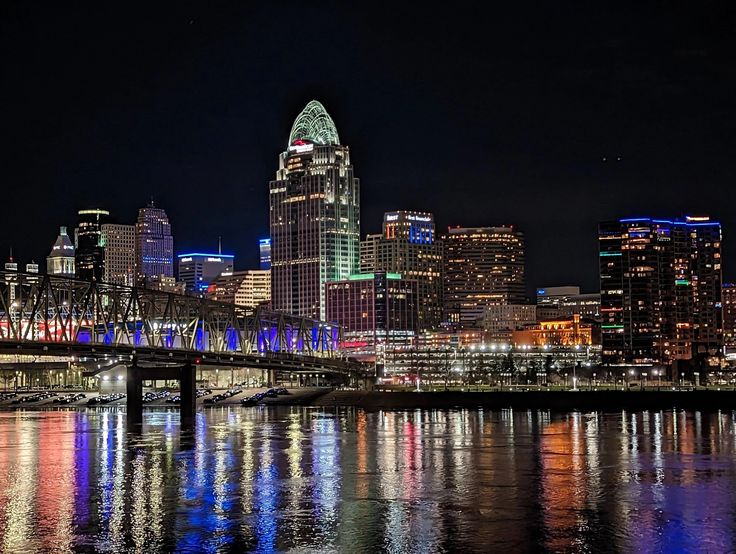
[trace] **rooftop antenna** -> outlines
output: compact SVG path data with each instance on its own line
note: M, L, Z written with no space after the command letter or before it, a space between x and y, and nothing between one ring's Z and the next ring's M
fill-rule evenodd
M222 254L221 241L221 236L218 236L218 255L220 255Z
M9 249L9 262L13 263L13 254L12 245Z
M154 203L154 199L153 195L151 195L149 207L153 208L154 207L155 207Z

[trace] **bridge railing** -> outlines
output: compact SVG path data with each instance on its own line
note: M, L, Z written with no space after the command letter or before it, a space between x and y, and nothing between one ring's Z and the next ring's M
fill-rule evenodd
M262 354L284 352L309 355L331 356L336 354L340 336L340 326L311 319L257 309L253 310L235 305L161 291L40 274L4 271L0 275L0 340L20 342L26 341L57 343L144 347L218 353Z

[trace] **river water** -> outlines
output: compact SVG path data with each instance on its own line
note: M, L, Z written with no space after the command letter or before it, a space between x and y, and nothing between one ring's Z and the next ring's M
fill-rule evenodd
M727 552L736 550L736 412L681 412L677 411L597 414L481 410L376 412L349 409L219 407L198 412L195 431L181 433L177 411L146 411L142 433L127 432L124 412L117 408L0 413L0 549L5 552L138 551L224 552L269 551L326 552L523 552L527 551L628 552Z

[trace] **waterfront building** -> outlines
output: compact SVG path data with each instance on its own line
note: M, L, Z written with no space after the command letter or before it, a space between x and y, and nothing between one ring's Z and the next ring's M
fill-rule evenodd
M525 304L525 258L524 235L512 226L465 228L450 228L443 238L444 248L444 300L447 321L459 328L479 328L482 324L483 314L486 306L492 304Z
M75 264L77 276L81 279L89 281L103 281L105 274L104 246L101 227L109 217L109 211L97 208L79 210L79 222L75 232Z
M539 347L550 346L589 346L593 344L593 326L581 322L580 316L576 314L572 318L549 321L543 321L526 325L524 328L514 330L510 341L516 346L535 346Z
M728 351L736 350L736 284L724 282L722 292L723 325L724 333L724 345Z
M683 221L646 218L633 218L601 223L599 229L603 361L607 364L622 364L667 365L677 361L692 361L695 365L716 364L723 345L721 254L721 225L706 217L686 217Z
M67 233L67 228L61 225L59 234L52 247L51 251L47 257L47 274L65 277L75 277L75 251L73 243Z
M264 239L259 239L259 266L261 270L271 270L271 238L266 238Z
M319 102L311 100L297 118L292 128L286 150L279 157L279 167L275 179L269 183L271 252L272 256L272 304L274 310L291 314L322 319L326 318L325 283L329 281L342 281L359 271L360 213L359 181L354 175L348 146L341 144L334 122Z
M104 267L103 282L129 286L135 285L135 257L136 229L135 225L104 223L101 227L101 243L104 249Z
M532 304L492 304L485 307L483 318L483 323L484 339L487 341L496 341L507 342L511 340L512 332L526 325L537 322L537 316L536 314L537 306Z
M136 280L138 285L150 288L157 288L156 283L162 276L169 277L174 277L174 264L173 259L174 253L173 240L170 223L166 212L160 208L156 208L152 200L149 205L139 210L136 226L135 250L136 262Z
M186 293L197 296L204 296L207 291L210 284L214 281L223 273L232 273L234 264L234 256L228 254L189 253L178 255L178 272L179 280L186 284Z
M377 368L383 367L383 354L385 349L396 343L407 344L408 339L414 336L418 328L418 286L415 280L405 279L399 274L387 272L376 272L363 274L355 274L344 280L326 283L327 320L341 325L343 335L343 349L357 349L374 354Z
M443 314L443 304L442 300L443 286L442 276L443 262L442 243L435 240L435 226L432 213L409 211L396 211L384 213L383 233L379 235L369 235L361 244L361 271L370 273L380 271L401 274L404 278L416 281L418 289L418 324L420 330L429 330L439 328Z
M214 300L252 308L269 305L271 298L271 270L258 269L223 273L208 286L207 297Z

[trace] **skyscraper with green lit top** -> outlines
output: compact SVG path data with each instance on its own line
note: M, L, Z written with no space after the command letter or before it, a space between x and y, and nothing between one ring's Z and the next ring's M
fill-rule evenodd
M279 157L279 167L275 179L269 184L272 270L272 306L274 310L291 314L326 319L325 282L345 279L359 271L360 217L359 180L354 175L347 146L341 144L334 122L320 102L313 100L306 105L293 124L286 150Z

